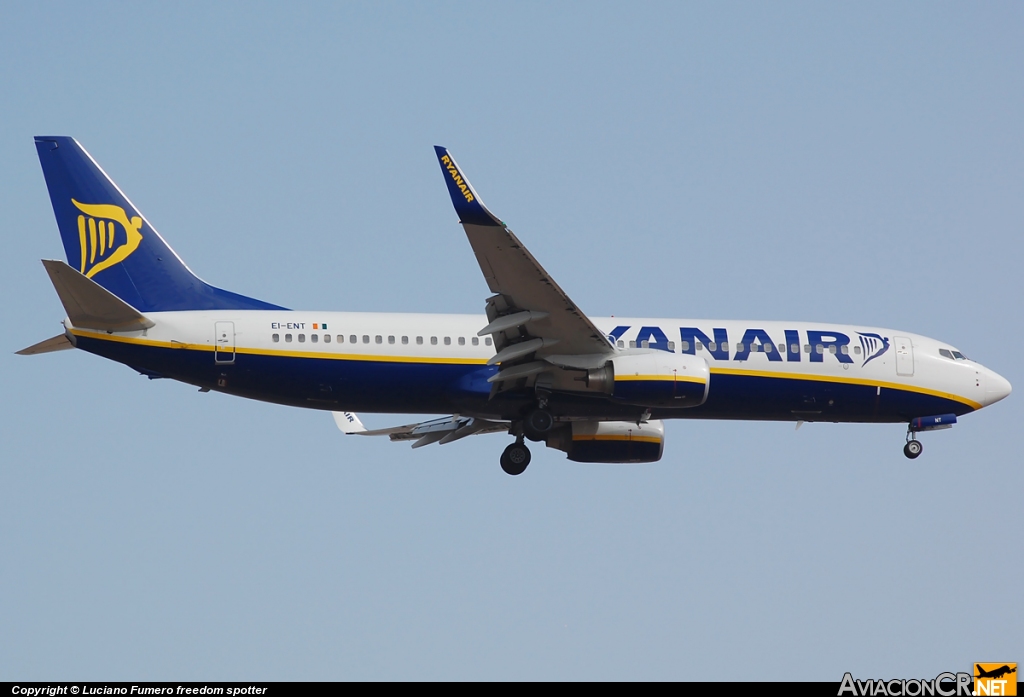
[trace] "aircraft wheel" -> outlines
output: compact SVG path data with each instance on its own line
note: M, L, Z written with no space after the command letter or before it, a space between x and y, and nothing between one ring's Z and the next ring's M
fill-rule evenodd
M920 455L923 449L922 444L918 441L912 440L907 442L904 448L904 453L907 458L914 459Z
M508 446L503 452L500 459L501 468L508 474L514 476L523 473L531 461L531 454L528 448L524 444L514 443Z
M524 434L529 440L537 442L544 440L547 436L554 424L554 419L548 411L539 408L533 410L528 414L523 422L523 430Z

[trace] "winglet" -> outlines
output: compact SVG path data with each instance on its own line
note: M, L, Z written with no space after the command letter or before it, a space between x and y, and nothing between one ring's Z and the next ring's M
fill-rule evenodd
M448 188L453 205L463 224L468 224L488 226L502 226L502 224L485 206L446 148L439 146L434 147Z
M345 434L349 434L365 432L366 429L356 414L349 412L331 412L338 428Z

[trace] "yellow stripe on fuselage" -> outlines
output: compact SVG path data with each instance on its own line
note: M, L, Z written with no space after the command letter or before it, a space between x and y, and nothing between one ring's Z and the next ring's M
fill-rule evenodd
M766 371L720 367L710 367L711 374L729 375L859 385L919 393L959 402L977 410L982 408L981 404L960 395L912 385L860 378L787 372ZM233 352L237 354L334 360L430 364L467 365L485 365L488 359L480 358L393 356L324 352L309 352L241 347L235 347ZM218 348L211 344L191 344L180 342L154 340L142 337L126 337L74 328L70 330L73 335L105 341L155 347L213 352ZM703 379L697 377L633 376L616 376L616 380L675 380L704 383ZM228 350L221 349L222 353L232 353Z
M860 378L799 373L766 371L719 367L710 367L710 373L715 374L811 381L858 385L913 392L947 399L959 402L969 406L976 410L982 408L981 404L962 396L950 393L912 385Z
M220 347L210 344L192 344L180 342L153 340L149 338L116 336L104 333L88 331L76 328L71 330L71 334L99 340L153 347L238 354L317 359L403 363L469 365L486 365L487 358L428 357L416 356L383 356L383 355L301 351L239 347Z

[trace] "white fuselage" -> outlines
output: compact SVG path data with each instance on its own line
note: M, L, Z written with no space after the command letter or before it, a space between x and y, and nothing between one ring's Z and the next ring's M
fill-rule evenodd
M837 386L873 387L880 396L884 390L934 397L962 407L961 412L976 410L1006 396L1010 387L1006 380L972 360L952 357L960 354L949 344L912 333L871 327L800 322L626 318L591 318L595 325L623 352L657 349L705 357L712 376L711 396L715 395L714 380L727 377L769 379L771 385L783 380ZM271 360L303 359L304 364L382 369L391 366L443 366L480 371L495 352L490 337L476 336L488 319L480 315L227 310L149 313L156 325L146 330L115 336L88 330L70 329L75 338L130 345L205 354L211 368L233 371L250 356ZM821 419L830 418L820 403L815 409L788 408L794 420L821 410ZM339 407L346 407L344 389L333 388ZM772 415L751 414L737 418L784 418L774 409ZM201 376L168 375L201 384ZM392 404L381 411L403 412L402 404ZM268 395L249 395L278 402L268 385ZM160 374L166 370L140 362L142 366ZM241 393L252 393L258 376ZM436 389L436 384L427 379L424 389Z

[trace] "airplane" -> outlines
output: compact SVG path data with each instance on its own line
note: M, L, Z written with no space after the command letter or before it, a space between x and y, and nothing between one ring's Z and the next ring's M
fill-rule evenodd
M65 136L40 136L35 142L67 260L42 260L66 313L64 332L17 353L36 354L75 348L121 363L151 379L168 378L212 391L274 403L332 412L338 428L347 435L382 436L417 447L450 443L470 435L500 432L514 437L499 457L502 470L519 476L532 460L526 440L565 452L569 460L587 463L649 463L663 457L666 419L724 419L804 422L907 423L904 454L913 460L923 451L917 434L951 427L959 417L1004 399L1011 393L1011 383L947 343L908 332L864 326L799 322L589 317L569 297L514 234L486 206L446 148L434 148L451 199L489 289L484 315L463 315L297 311L214 287L198 278L76 140ZM381 429L367 430L356 412L444 415L429 421Z
M987 671L981 668L979 664L976 664L976 678L990 678L997 679L1009 674L1016 672L1016 664L1011 669L1010 665L1005 664L997 668L990 671Z

